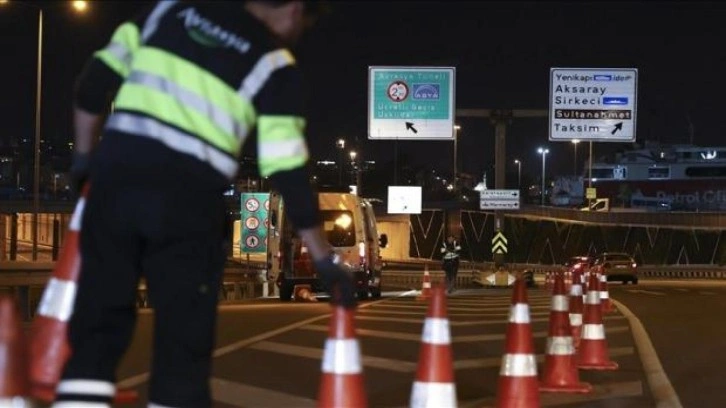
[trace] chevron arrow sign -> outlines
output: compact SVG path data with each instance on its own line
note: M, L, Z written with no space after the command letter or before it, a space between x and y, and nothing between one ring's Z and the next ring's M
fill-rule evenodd
M502 254L507 253L507 245L508 241L502 232L498 231L492 240L492 254Z

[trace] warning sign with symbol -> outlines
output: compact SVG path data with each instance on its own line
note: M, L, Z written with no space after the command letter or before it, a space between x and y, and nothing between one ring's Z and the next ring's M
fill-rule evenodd
M240 251L243 253L263 253L267 251L268 222L269 202L269 193L241 193L241 212L240 217L241 221L241 234Z
M258 219L254 216L249 216L245 221L245 226L250 230L255 230L259 227L260 223Z

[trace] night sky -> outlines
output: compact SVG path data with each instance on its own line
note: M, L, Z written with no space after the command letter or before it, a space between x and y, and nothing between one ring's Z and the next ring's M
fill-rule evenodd
M723 115L726 92L726 4L715 2L461 2L332 2L332 12L308 33L295 52L307 78L310 146L314 159L336 159L335 140L341 137L356 145L365 159L386 162L393 161L393 141L367 141L367 72L370 65L409 66L456 66L456 104L458 108L548 109L550 67L635 68L639 69L637 141L689 142L689 119L693 126L693 142L702 145L723 145L726 126ZM88 55L105 44L116 25L139 10L145 2L93 1L85 15L75 15L64 2L22 2L45 8L43 55L43 137L59 143L71 140L71 99L73 82ZM33 137L37 40L37 9L12 2L0 8L0 92L0 137ZM516 157L524 161L523 173L537 173L542 165L536 148L547 144L551 151L547 164L558 173L573 172L573 144L548 142L547 118L515 120L508 130L507 153L510 164ZM493 166L493 127L484 119L460 119L459 170L480 175ZM449 172L453 164L453 143L442 141L414 142L399 142L399 159ZM595 154L631 147L621 143L596 143ZM580 144L578 156L583 165L586 147Z

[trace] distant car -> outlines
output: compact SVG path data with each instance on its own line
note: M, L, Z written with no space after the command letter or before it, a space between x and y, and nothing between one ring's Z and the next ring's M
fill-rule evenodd
M607 252L601 254L596 257L593 263L593 268L599 272L606 275L608 281L620 281L624 284L630 282L634 284L638 284L638 273L637 264L633 258L628 253L614 252Z
M583 271L587 271L592 265L594 259L589 256L575 256L568 259L564 264L565 267L579 269Z

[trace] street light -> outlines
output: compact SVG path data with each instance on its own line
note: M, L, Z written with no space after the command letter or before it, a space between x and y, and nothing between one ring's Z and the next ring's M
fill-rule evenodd
M521 162L519 159L515 159L514 162L518 167L518 188L521 188Z
M543 205L544 207L545 201L545 188L546 166L546 156L549 152L549 150L545 148L539 148L538 153L542 155L542 180L541 201L541 205Z
M351 161L352 174L353 182L356 187L356 194L361 194L360 187L360 171L359 167L356 162L357 152L352 150L349 154Z
M32 224L32 261L37 260L38 254L38 228L40 177L41 119L41 109L42 99L41 95L42 75L42 56L43 34L43 7L36 6L32 3L18 1L13 3L37 9L38 13L37 68L36 77L36 101L35 124L34 161L33 211ZM73 1L72 5L75 10L79 12L85 11L87 7L87 1ZM4 6L10 3L8 0L1 0L0 5Z
M339 186L343 186L343 168L345 141L345 140L341 138L336 141L336 146L339 150L339 160L338 164L339 170L339 183L338 181Z
M577 145L579 144L580 140L578 139L573 139L572 142L574 146L574 175L577 176Z
M452 176L453 181L453 185L456 186L457 184L457 174L458 172L457 159L458 147L457 149L458 143L458 134L461 129L461 125L455 125L454 128L454 159L453 178Z

